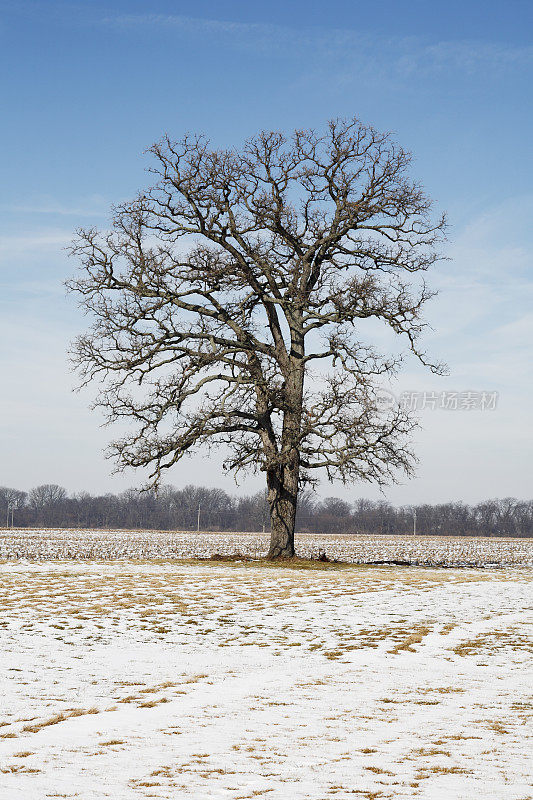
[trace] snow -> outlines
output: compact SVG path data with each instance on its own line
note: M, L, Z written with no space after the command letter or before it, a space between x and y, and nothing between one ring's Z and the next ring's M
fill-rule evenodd
M61 559L160 559L207 558L215 554L230 555L238 552L245 556L260 557L268 551L269 534L249 533L225 533L177 531L79 530L13 529L0 532L0 559L25 559L34 560ZM487 567L522 565L533 566L533 539L523 538L420 536L391 535L385 536L322 534L298 534L296 542L297 554L303 557L316 557L321 549L326 549L329 558L356 563L365 563L378 560L403 560L422 565Z
M526 721L531 707L527 630L532 570L524 566L501 569L443 569L354 566L309 570L249 563L245 564L107 560L9 561L0 564L0 799L10 800L67 797L79 800L149 798L304 799L391 798L521 800L530 797Z

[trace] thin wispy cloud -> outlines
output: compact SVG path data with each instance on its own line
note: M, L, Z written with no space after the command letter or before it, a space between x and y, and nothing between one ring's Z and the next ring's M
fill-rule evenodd
M456 40L432 42L416 37L387 37L353 30L304 28L297 29L269 24L232 22L214 19L205 19L180 15L146 14L129 14L103 17L100 24L124 30L147 30L205 37L216 36L220 43L221 36L231 47L269 53L290 59L303 53L313 53L313 65L319 59L373 62L381 71L385 62L403 74L452 68L468 72L482 70L521 67L533 64L533 47L509 45L472 40Z
M37 297L41 298L46 295L51 295L57 297L66 295L64 287L58 280L51 279L49 280L30 280L8 281L0 281L0 286L3 291L10 292L14 294L22 294L29 298L33 297Z
M102 196L96 195L86 198L82 198L71 204L64 201L60 201L51 196L43 195L44 196L34 197L22 202L16 202L9 204L2 204L0 207L3 211L13 213L66 216L102 216L107 214L109 209L109 204Z
M499 67L506 66L524 66L533 64L533 46L518 47L474 40L465 40L463 41L445 41L432 45L426 46L423 50L423 55L437 66L440 64L444 66L451 64L463 69L475 69L491 65Z
M37 252L41 252L45 249L59 249L68 245L72 238L72 231L52 229L46 230L31 231L25 234L9 235L0 235L0 259L8 259L16 255L31 254Z
M234 22L181 15L143 14L124 14L122 15L111 15L101 18L101 24L117 27L128 28L145 28L175 30L182 30L188 32L213 33L218 34L222 33L234 35L240 38L252 36L269 37L273 40L278 41L288 36L293 39L297 38L301 41L307 41L309 37L318 38L312 29L301 28L297 30L287 26L275 25L267 23L256 23ZM327 32L327 37L336 36L340 33L345 40L351 33L333 30ZM326 32L322 30L320 38L326 37Z
M261 35L275 35L287 29L277 26L260 23L250 23L232 22L220 20L198 18L179 15L149 14L128 14L124 15L107 16L101 19L102 24L125 28L144 26L179 29L190 32L206 32L235 34L240 36Z

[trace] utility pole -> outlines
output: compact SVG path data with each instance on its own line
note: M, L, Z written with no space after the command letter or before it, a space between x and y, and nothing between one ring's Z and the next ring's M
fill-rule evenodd
M200 502L198 506L197 521L197 532L201 531L200 530L200 519L201 509L201 505Z
M413 509L413 535L416 536L416 528L417 514L416 509Z

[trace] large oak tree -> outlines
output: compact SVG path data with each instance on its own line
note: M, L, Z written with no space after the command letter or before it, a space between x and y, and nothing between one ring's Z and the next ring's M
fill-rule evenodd
M262 132L239 149L213 150L203 136L188 135L176 142L167 137L152 147L154 184L134 200L115 209L111 231L80 230L72 249L82 264L81 274L69 283L93 318L92 329L76 341L73 355L85 382L103 379L97 402L112 422L124 419L137 424L131 434L113 443L112 450L120 467L150 467L149 485L158 486L164 471L201 446L223 445L228 470L258 469L265 472L271 517L270 558L294 555L294 526L299 488L322 468L331 479L385 483L412 469L414 458L407 441L413 423L401 408L380 409L377 393L379 381L396 370L402 355L382 356L362 335L370 320L383 322L424 363L428 363L419 346L422 307L431 294L419 276L436 261L445 220L431 217L431 202L408 174L410 156L390 137L354 120L333 120L322 133L298 129L290 138L278 132Z

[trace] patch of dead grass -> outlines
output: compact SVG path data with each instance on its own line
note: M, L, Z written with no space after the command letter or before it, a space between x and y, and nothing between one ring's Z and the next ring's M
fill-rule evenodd
M375 774L392 776L395 774L394 773L388 770L379 767L373 766L365 766L364 769L371 772Z
M176 684L170 681L165 682L155 686L142 689L138 690L140 694L153 693L175 686Z
M421 624L420 626L416 626L415 630L406 638L401 642L397 644L388 652L392 654L396 654L403 651L416 652L416 651L413 645L418 644L430 633L430 628Z
M447 751L435 747L431 748L420 747L422 748L416 748L411 751L411 754L416 757L428 757L444 755L444 756L451 757L451 754Z
M42 772L40 769L27 767L26 765L20 764L14 764L12 765L8 765L0 768L0 773L7 774L36 774Z
M92 714L98 714L100 709L94 708L88 709L68 709L57 714L45 720L43 720L32 725L27 725L22 728L22 731L31 733L35 733L39 731L43 728L63 722L71 718Z
M499 652L504 649L510 649L515 652L521 650L527 653L533 653L533 643L526 635L522 635L515 629L511 628L504 631L500 630L496 630L478 634L476 637L462 642L452 649L454 653L461 656L482 655L490 654Z
M137 708L152 708L161 704L170 702L169 698L163 697L164 698L150 700L139 704Z

